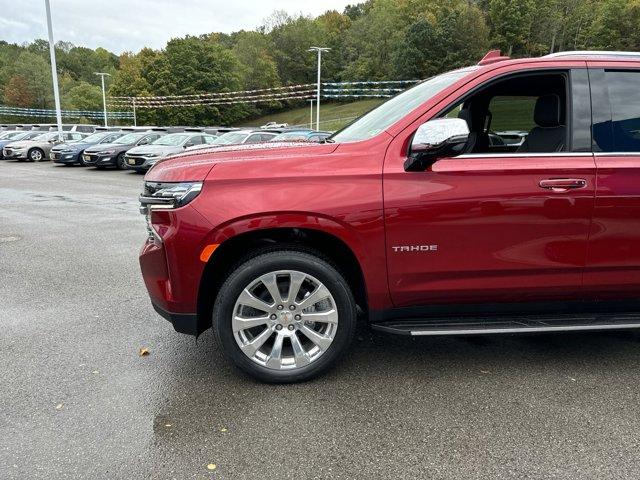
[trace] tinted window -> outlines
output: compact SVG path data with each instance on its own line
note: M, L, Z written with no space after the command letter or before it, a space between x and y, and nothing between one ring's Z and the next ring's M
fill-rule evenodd
M612 119L610 132L613 142L601 142L596 139L598 144L610 146L612 151L623 152L640 152L640 72L606 71L605 76L606 82L609 92ZM598 132L597 128L595 134L606 135L608 129Z
M257 143L262 141L261 139L262 135L260 134L253 134L249 136L245 142L246 143Z
M491 115L491 123L490 127L493 132L515 131L523 131L528 132L532 130L536 125L534 121L534 111L537 97L527 96L520 96L516 97L510 96L497 96L491 99L489 106L489 111Z

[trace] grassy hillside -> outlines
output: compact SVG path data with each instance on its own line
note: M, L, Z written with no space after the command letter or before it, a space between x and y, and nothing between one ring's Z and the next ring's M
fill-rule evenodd
M348 103L340 102L331 102L321 103L321 130L327 130L334 131L342 127L364 113L372 109L381 103L381 99L371 99ZM309 106L307 106L244 121L240 126L260 126L272 121L280 123L285 123L307 127L309 126L310 110ZM314 123L315 121L315 107L314 109Z

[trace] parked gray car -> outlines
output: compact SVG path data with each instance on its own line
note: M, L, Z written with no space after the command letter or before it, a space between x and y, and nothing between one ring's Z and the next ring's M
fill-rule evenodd
M147 171L157 162L171 155L182 152L186 149L197 145L212 144L216 138L215 136L202 133L203 132L183 132L166 135L148 145L136 147L127 151L125 155L125 164L127 168L139 171Z

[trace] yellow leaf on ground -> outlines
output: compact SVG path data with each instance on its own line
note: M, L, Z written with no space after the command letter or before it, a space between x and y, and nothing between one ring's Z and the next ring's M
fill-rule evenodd
M216 464L208 464L207 467L207 469L212 471L216 469L217 468Z
M138 351L139 356L144 357L144 356L148 356L150 352L149 351L148 349L144 347L140 347Z

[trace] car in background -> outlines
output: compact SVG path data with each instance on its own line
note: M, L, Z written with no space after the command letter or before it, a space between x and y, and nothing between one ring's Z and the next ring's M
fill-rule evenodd
M0 159L4 159L3 150L4 146L10 143L20 140L28 140L37 136L43 132L31 132L16 130L12 131L8 131L2 132L2 135L0 137Z
M268 142L283 131L279 130L266 131L262 130L238 130L236 131L228 132L216 138L212 145L213 146L235 145Z
M325 131L318 131L306 129L301 129L299 130L290 130L282 133L271 139L271 142L295 142L297 141L304 142L321 143L333 133Z
M190 147L211 145L216 140L215 136L199 132L184 132L168 134L148 145L133 148L125 154L125 162L126 168L142 172L149 170L155 163L174 154L182 152Z
M52 148L50 152L50 159L56 163L63 164L69 166L78 164L83 165L81 156L86 148L96 145L111 143L124 135L124 132L97 132L90 135L79 141L61 144Z
M290 127L288 123L286 123L268 122L268 123L260 127L262 129L278 129Z
M119 169L126 169L124 156L127 151L137 146L147 145L165 135L166 131L148 131L136 131L128 133L108 144L99 144L86 148L82 156L82 161L83 165L96 167L98 169L104 169L108 167L115 167Z
M64 142L78 141L84 138L85 134L74 132L63 132L61 141L59 132L49 132L45 133L39 132L31 132L37 135L30 139L17 140L7 144L3 149L3 158L8 159L27 160L36 162L49 160L50 151L54 146Z

